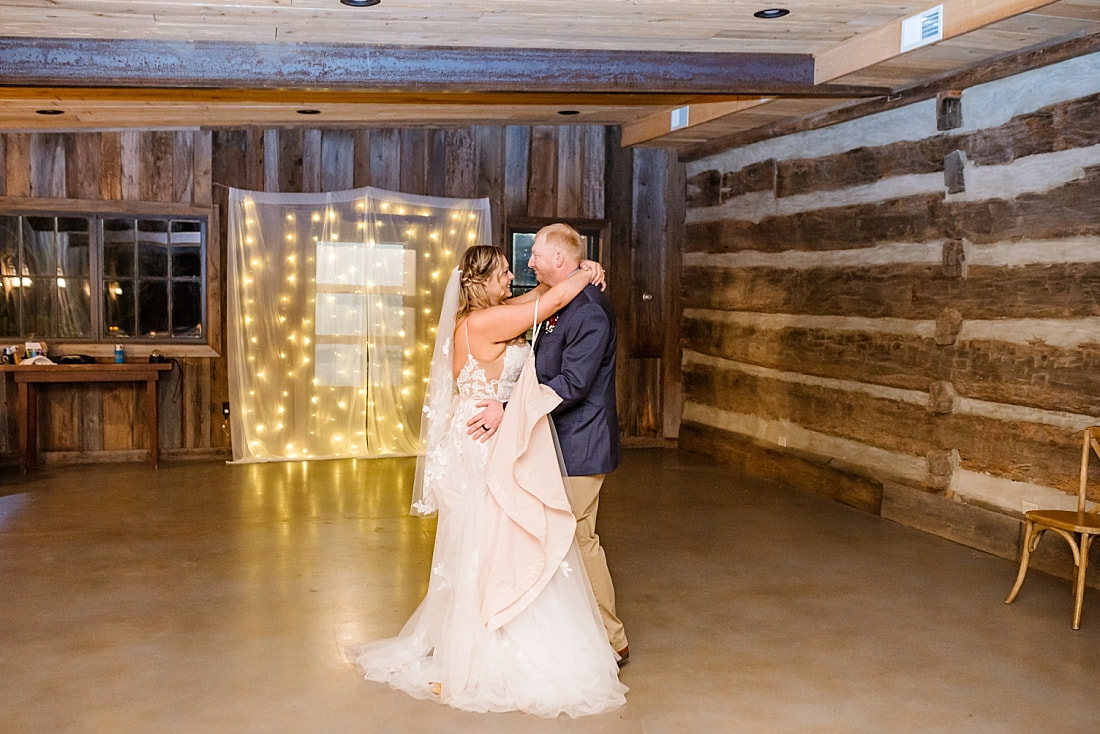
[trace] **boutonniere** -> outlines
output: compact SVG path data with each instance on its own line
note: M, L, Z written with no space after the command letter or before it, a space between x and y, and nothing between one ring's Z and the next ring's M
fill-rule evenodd
M557 323L558 319L558 315L553 315L544 322L544 327L543 331L547 334L552 333Z

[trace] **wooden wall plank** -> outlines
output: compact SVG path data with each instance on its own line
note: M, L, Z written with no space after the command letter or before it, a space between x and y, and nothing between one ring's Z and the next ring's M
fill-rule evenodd
M666 211L666 253L663 291L665 295L664 320L665 331L661 361L662 435L666 438L678 438L683 406L681 330L681 313L680 284L682 269L682 261L678 254L682 251L686 202L686 191L685 168L670 161L664 207Z
M190 203L193 199L194 175L194 131L187 130L175 132L171 159L172 177L172 192L171 201L175 202Z
M184 433L189 415L184 409L181 401L184 388L183 376L177 362L171 371L161 373L157 385L157 408L158 444L161 449L178 449L185 445ZM144 401L144 392L141 397Z
M176 141L174 132L167 131L142 132L141 141L141 162L140 195L142 200L166 202L175 201L174 146Z
M505 218L503 209L504 189L504 165L505 157L503 128L499 126L477 126L473 130L475 136L476 166L476 178L473 195L479 198L484 197L489 199L491 216L491 244L505 248Z
M549 126L535 126L531 128L530 153L528 168L527 215L533 217L557 217L558 213L556 208L557 200L557 129Z
M353 139L353 188L359 188L371 185L370 180L370 131L365 129L357 129L352 131Z
M210 130L202 129L193 132L192 153L193 151L192 172L193 186L191 199L194 204L200 206L209 206L213 204L212 195L212 134Z
M426 164L428 187L428 195L437 196L447 196L447 183L445 178L447 165L447 131L438 129L430 131L428 141L428 156Z
M281 191L279 178L280 172L280 129L265 129L263 133L263 145L264 173L263 190L267 192L277 192Z
M446 147L445 166L443 175L445 183L444 196L460 198L472 198L476 189L476 164L477 160L476 139L473 129L466 127L446 131Z
M428 135L424 129L408 129L400 131L400 141L399 162L400 174L398 190L415 194L425 194L429 191L428 176L429 178L428 163L429 154L428 147Z
M388 190L400 190L402 163L401 132L396 129L372 130L371 137L371 155L370 178L372 186Z
M122 137L120 132L103 132L101 136L100 144L101 165L100 169L101 177L99 184L99 195L91 198L100 198L104 200L119 200L123 198L123 178Z
M605 219L606 140L607 134L604 126L588 125L583 128L582 208L579 216L590 219ZM677 205L673 200L672 205Z
M64 198L66 194L65 140L63 134L55 133L33 133L31 137L31 153L30 157L31 175L31 196L45 198Z
M320 130L311 129L303 131L302 146L302 171L301 192L320 192L322 188L322 134Z
M10 133L5 136L6 141L4 165L4 174L6 195L18 197L31 197L31 135L26 133Z
M664 332L663 325L668 317L664 283L666 264L665 256L667 211L663 204L667 189L670 161L667 153L659 149L640 148L635 150L634 160L633 229L632 277L630 297L631 330L630 337L632 348L630 356L640 358L660 358L664 348Z
M66 188L65 197L73 199L95 199L99 197L101 182L104 178L101 134L92 133L65 135L66 178L65 182Z
M322 164L322 178L321 185L323 191L340 191L353 188L354 182L354 137L351 132L345 130L329 129L322 132L321 152Z
M580 126L564 126L557 130L557 175L556 192L557 196L556 209L558 216L580 216L583 211L583 185L584 181L583 130Z
M1068 318L1100 315L1100 263L1027 264L1011 268L1012 298L1005 299L1006 275L1003 267L971 266L965 279L942 276L942 266L903 264L856 268L812 268L808 269L684 267L682 283L684 307L789 314L835 314L848 316L935 319L945 309L956 309L964 319L1015 318Z
M524 217L528 215L528 168L530 155L531 128L527 126L512 125L505 127L504 205L504 217Z
M141 182L142 168L142 141L144 133L132 130L120 132L121 184L121 198L125 200L142 200L142 186Z
M304 130L297 128L290 129L278 129L277 136L279 149L277 155L276 165L278 172L278 191L283 192L294 193L303 192L303 178L305 167L303 163L304 149Z

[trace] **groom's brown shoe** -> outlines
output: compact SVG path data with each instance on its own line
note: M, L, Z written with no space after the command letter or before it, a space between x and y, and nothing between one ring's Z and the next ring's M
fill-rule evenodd
M625 646L621 651L617 651L619 658L617 662L618 666L621 667L626 664L629 658L629 646Z

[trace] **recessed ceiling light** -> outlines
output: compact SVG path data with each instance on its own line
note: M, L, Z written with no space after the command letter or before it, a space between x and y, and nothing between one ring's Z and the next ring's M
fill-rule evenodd
M790 11L784 8L769 8L754 12L754 17L762 19L776 19L788 15Z
M367 7L377 5L381 3L381 0L340 0L341 4L352 7Z
M558 110L557 114L565 116L569 116L581 114L579 110Z
M41 110L36 110L36 114L49 116L58 115L64 114L62 110L52 109L39 109Z
M317 115L321 113L321 111L317 109L300 109L296 111L298 114L307 115Z

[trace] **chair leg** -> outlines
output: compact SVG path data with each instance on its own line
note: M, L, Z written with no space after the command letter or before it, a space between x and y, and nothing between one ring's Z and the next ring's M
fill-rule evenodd
M1027 572L1032 544L1032 536L1034 529L1034 522L1028 518L1025 525L1024 539L1021 556L1020 566L1015 584L1005 602L1007 604L1012 603L1016 597L1022 585Z
M1082 533L1080 543L1080 560L1077 569L1074 592L1074 606L1073 627L1074 631L1079 629L1082 610L1089 551L1093 536L1087 533Z

